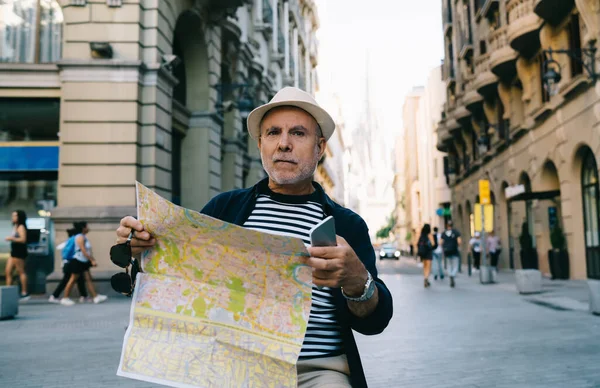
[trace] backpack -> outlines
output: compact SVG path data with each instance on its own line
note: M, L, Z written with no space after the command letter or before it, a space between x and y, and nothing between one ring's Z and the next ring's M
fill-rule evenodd
M422 258L427 258L430 256L432 249L431 244L427 236L421 236L419 239L418 244L417 255Z
M448 236L448 231L446 231L442 234L443 242L443 249L445 254L448 255L454 255L458 254L458 243L457 239L458 237L455 231L451 230L449 235Z
M434 233L433 236L434 241L433 250L436 250L438 247L439 246L438 235L437 233Z
M69 237L69 238L66 243L62 250L62 256L63 260L69 260L74 258L75 251L76 245L75 238L76 240L77 235L76 235Z

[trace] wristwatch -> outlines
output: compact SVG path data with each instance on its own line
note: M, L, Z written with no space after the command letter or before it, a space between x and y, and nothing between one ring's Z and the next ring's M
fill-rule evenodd
M367 275L368 277L365 285L363 294L359 297L353 297L347 296L344 292L343 287L341 288L342 294L347 300L355 302L363 302L369 300L373 296L375 289L375 283L373 280L372 276L368 270Z

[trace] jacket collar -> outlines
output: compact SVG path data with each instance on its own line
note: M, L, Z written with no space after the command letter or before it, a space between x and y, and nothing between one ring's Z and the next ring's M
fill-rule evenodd
M321 185L314 180L312 183L316 191L319 202L323 207L324 212L326 217L332 214L334 203L328 196L325 192ZM269 180L269 178L267 177L255 184L252 190L252 196L255 201L261 193L267 192Z

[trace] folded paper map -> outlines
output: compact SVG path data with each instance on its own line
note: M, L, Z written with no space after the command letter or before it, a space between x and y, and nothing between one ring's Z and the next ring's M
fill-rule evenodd
M131 310L129 325L125 337L117 375L177 387L293 387L297 386L296 365L306 330L311 304L312 275L309 267L301 264L300 256L308 256L303 240L248 230L175 205L137 182L137 200L138 218L157 241L157 246L142 256L142 273L138 274Z

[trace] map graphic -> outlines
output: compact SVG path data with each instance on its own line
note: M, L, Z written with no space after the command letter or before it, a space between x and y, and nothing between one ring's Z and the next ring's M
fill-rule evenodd
M173 204L141 184L136 182L138 219L157 240L157 245L143 255L141 261L143 273L138 274L132 304L129 324L124 341L117 375L177 387L293 387L297 385L296 364L305 334L311 305L312 273L309 267L301 263L300 257L309 255L302 240L254 231L221 221Z

